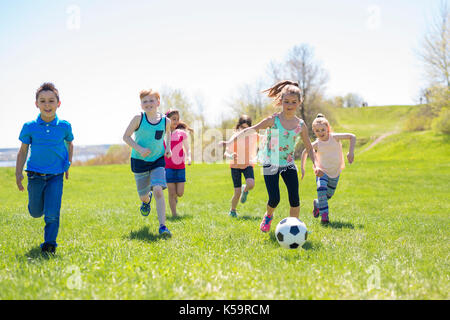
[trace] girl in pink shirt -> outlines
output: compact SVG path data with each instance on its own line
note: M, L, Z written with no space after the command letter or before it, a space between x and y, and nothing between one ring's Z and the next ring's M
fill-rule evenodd
M169 203L173 217L177 217L177 212L176 207L178 202L178 198L183 196L184 192L185 176L185 161L191 166L191 158L188 134L189 131L193 132L193 130L185 123L180 120L179 110L170 110L165 114L171 121L171 144L170 148L173 156L165 159L166 180L169 194Z
M329 223L329 215L328 200L334 195L341 172L345 165L342 149L341 140L346 139L350 140L349 152L347 154L347 158L350 164L354 161L354 149L356 138L354 134L348 133L333 133L330 125L327 119L320 112L312 124L313 131L317 138L312 144L316 156L315 169L318 199L314 199L313 204L313 214L315 218L321 215L321 223L325 225ZM305 149L302 154L301 163L302 180L305 173L305 164L307 157Z

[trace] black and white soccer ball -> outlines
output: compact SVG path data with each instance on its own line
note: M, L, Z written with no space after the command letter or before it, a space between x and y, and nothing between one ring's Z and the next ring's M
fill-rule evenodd
M302 246L306 242L307 238L307 230L306 225L302 221L297 218L293 217L288 217L281 220L278 224L275 231L275 235L279 244L284 248L291 249L296 249Z

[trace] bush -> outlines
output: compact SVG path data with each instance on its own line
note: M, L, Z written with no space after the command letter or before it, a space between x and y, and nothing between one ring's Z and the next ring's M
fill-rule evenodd
M404 131L422 131L431 129L431 124L433 119L436 115L433 110L433 108L429 105L423 105L417 110L412 112L407 119L404 124Z
M442 109L438 117L433 120L432 126L433 130L437 132L437 133L450 134L450 109Z
M111 164L124 164L129 163L131 154L131 148L127 145L113 145L109 147L109 148L106 154L94 158L83 162L79 161L75 162L74 165L77 166L106 165Z

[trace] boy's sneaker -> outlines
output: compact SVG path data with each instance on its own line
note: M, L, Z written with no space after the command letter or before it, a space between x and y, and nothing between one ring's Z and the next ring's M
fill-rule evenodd
M318 218L320 213L319 211L318 204L318 199L314 199L313 203L313 207L314 207L312 212L314 217L314 218Z
M328 212L324 212L321 217L321 224L324 225L328 225L329 223Z
M152 198L152 193L151 191L149 195L150 199L148 203L142 202L142 204L140 208L140 211L143 216L148 216L151 210L151 206L150 205Z
M238 217L237 216L237 212L233 210L230 210L229 215L230 216L234 218Z
M42 253L49 254L55 254L56 248L54 245L48 243L44 243L41 247L41 249Z
M241 188L242 188L241 196L240 199L241 203L245 203L246 202L249 191L244 192L244 191L246 187L245 183Z
M161 225L159 228L159 234L163 236L171 236L171 234L167 227L165 225Z
M260 225L260 230L263 232L268 232L270 231L271 223L273 219L273 215L271 216L267 216L269 215L265 214L262 221Z

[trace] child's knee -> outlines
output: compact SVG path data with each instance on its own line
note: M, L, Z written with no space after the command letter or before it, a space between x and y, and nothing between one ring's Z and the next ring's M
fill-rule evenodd
M176 195L179 197L182 197L184 195L184 191L177 191Z
M169 198L176 199L177 197L177 193L175 192L169 192Z
M250 190L254 188L255 184L255 183L254 179L247 179L246 182L247 188Z
M28 206L28 210L30 214L33 218L40 218L44 214L43 209L44 208L39 208L29 205Z
M157 186L153 187L153 195L156 197L154 198L158 198L158 199L163 197L163 190L161 186Z
M275 198L270 198L268 202L268 205L272 208L276 208L278 205L280 201L280 197L273 197Z

